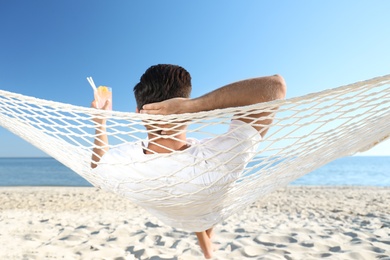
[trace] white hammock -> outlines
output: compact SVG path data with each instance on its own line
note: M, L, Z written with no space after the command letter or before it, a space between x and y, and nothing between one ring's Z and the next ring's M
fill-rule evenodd
M56 159L80 175L94 185L111 191L126 197L145 208L165 222L173 226L194 231L205 230L273 191L335 159L366 150L390 136L390 75L388 75L342 87L287 100L281 100L236 108L231 108L191 114L160 116L132 113L103 111L44 100L0 90L0 125L26 140ZM90 118L98 116L107 117L107 132L111 149L128 142L137 142L146 138L145 125L161 119L165 122L184 122L188 123L187 137L204 138L211 138L225 133L234 114L239 114L243 116L262 112L276 106L279 108L265 138L256 144L256 154L250 154L250 160L241 174L232 180L225 177L233 172L224 167L229 161L223 162L212 169L200 165L204 158L193 158L193 164L181 165L179 152L149 156L152 161L124 162L116 162L109 171L98 174L90 168L95 126ZM200 168L198 176L210 173L215 174L208 185L196 183L195 178L187 179L180 175L183 169ZM171 172L163 171L153 160L166 157L176 158L177 164ZM140 165L153 165L153 174L144 174L131 166ZM120 170L121 166L131 170L124 179ZM214 152L220 154L229 153L229 149ZM238 144L246 140L236 140Z

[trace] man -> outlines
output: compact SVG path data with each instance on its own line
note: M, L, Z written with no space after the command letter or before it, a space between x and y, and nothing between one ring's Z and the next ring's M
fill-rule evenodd
M91 167L95 169L96 174L105 175L115 174L123 179L132 178L131 174L137 174L128 167L112 169L106 165L125 160L135 164L137 169L145 174L155 172L157 167L165 177L177 169L179 178L188 178L189 184L177 187L191 190L193 185L203 185L218 184L208 190L196 193L200 202L210 200L212 194L217 194L219 198L224 196L224 187L238 178L255 151L258 144L267 131L273 117L267 117L268 113L249 114L241 119L238 114L232 122L227 134L207 140L191 140L186 138L185 125L164 122L147 125L149 143L136 144L130 143L108 151L108 141L106 133L105 119L94 119L97 124L95 146L93 151ZM286 88L283 78L278 75L249 79L233 83L215 90L198 98L190 99L191 85L191 76L184 68L174 65L160 64L149 68L142 76L139 83L134 87L134 92L137 103L137 112L148 114L159 114L164 115L188 113L243 106L285 98ZM213 209L203 209L200 204L199 209L201 213L197 216L189 213L189 209L182 211L177 208L171 208L160 217L164 222L178 227L178 222L182 223L180 227L194 229L200 246L206 258L212 258L212 246L211 239L213 232L213 226L206 226L210 223L218 223L218 213ZM154 162L139 164L138 159L143 160L153 154L170 154L166 157L158 158ZM224 167L230 170L229 175L218 172L218 166L224 162ZM228 147L236 147L231 151L215 154L216 150L224 151ZM137 185L129 183L129 190L137 189ZM192 166L177 166L179 156L184 165ZM108 100L102 109L106 109L109 104ZM152 207L148 210L159 215ZM95 99L91 106L97 108ZM190 207L191 211L196 211L197 207ZM245 140L239 144L237 140ZM202 164L207 164L202 170ZM205 229L199 230L199 226Z

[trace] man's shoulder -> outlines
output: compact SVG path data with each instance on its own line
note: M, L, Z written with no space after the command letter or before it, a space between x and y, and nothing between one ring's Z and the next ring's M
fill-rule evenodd
M138 141L136 142L127 142L116 145L115 144L112 148L112 150L124 150L133 149L141 146L139 145L142 145L142 142Z
M250 124L240 120L234 119L231 122L228 133L231 132L237 135L247 136L249 138L260 139L261 141L261 136L257 130Z
M140 141L136 141L138 142L128 142L112 146L108 152L108 154L112 155L113 156L121 156L125 157L137 155L138 151L139 153L143 153L142 146L142 142Z
M261 140L261 136L257 130L249 124L243 121L236 119L232 119L229 126L228 130L224 133L219 134L212 137L202 139L198 140L193 138L187 138L187 142L191 139L194 144L207 142L211 140L216 140L226 138L230 136L241 136L242 138L259 139Z

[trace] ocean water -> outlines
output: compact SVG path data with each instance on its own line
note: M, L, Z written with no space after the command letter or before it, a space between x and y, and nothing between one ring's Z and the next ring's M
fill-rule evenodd
M294 181L291 185L338 186L390 186L390 156L384 156L380 157L347 157L336 160ZM91 186L87 181L54 159L52 158L0 158L0 186Z
M0 158L0 186L92 186L87 181L53 158Z

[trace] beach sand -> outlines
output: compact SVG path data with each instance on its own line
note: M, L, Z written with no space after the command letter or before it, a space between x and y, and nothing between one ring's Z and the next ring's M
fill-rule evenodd
M198 259L203 259L203 255L198 245L194 234L166 226L142 209L115 195L93 188L51 187L5 187L0 189L0 259ZM242 212L233 216L216 226L213 240L217 248L213 259L334 259L390 259L390 188L354 187L287 187L271 194L264 200L249 206Z

